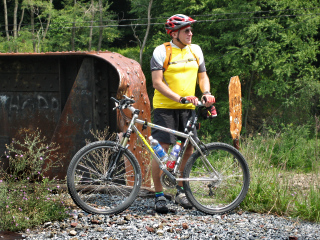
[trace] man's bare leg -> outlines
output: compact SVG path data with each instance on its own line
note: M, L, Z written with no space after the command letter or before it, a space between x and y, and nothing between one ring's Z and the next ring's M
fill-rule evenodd
M157 162L154 160L152 160L152 174L155 190L155 192L161 192L163 191L163 187L160 180L160 177L162 173L162 171L159 166ZM160 144L163 148L165 152L168 152L169 146L169 144L160 142Z

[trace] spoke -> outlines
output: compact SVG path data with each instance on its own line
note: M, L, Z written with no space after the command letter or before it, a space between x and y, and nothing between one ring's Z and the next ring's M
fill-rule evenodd
M116 187L115 185L117 184L114 184L115 187L115 191L119 192L120 194L121 195L125 197L126 197L131 194L126 194L125 196L124 192L130 192L128 191L121 191L121 189L126 189L122 187Z
M77 165L81 167L82 167L90 171L88 173L92 172L95 173L100 176L104 176L102 174L96 171L91 168L88 167L81 164ZM82 170L77 170L80 171Z

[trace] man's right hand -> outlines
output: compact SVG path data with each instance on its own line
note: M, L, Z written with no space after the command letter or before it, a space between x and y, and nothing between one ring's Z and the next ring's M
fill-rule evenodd
M191 103L196 106L198 105L198 101L199 101L197 97L193 96L187 96L185 97L181 97L179 102L182 103L186 103L184 102L185 100Z

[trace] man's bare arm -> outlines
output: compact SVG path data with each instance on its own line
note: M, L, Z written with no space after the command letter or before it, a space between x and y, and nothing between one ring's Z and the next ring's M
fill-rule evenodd
M202 92L206 92L206 91L210 92L210 82L208 76L206 72L200 72L202 73L198 73L199 85L200 88Z
M202 73L198 73L199 84L200 90L201 88L202 93L209 92L210 92L210 81L208 76L206 72L200 72ZM212 105L213 104L209 102L205 102L205 106L208 107Z

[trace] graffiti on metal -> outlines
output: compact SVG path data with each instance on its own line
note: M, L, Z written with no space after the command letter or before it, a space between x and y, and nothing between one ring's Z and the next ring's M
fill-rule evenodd
M66 156L63 168L53 169L47 174L51 177L57 176L64 179L66 172L66 168L75 152L85 145L85 140L92 138L90 130L102 130L109 126L110 132L125 132L129 123L113 110L113 103L109 97L121 98L124 94L135 99L137 105L141 110L141 119L150 121L150 102L147 94L145 77L138 63L119 54L108 51L104 52L66 52L44 53L0 53L0 156L4 150L4 144L14 138L20 128L40 129L50 141L58 143L61 147L60 151ZM129 148L136 156L142 169L143 174L147 173L146 168L150 160L147 156L142 159L140 154L142 150L136 142L136 136L132 134ZM144 130L139 130L146 136L150 135L150 130ZM142 175L145 180L151 177Z

